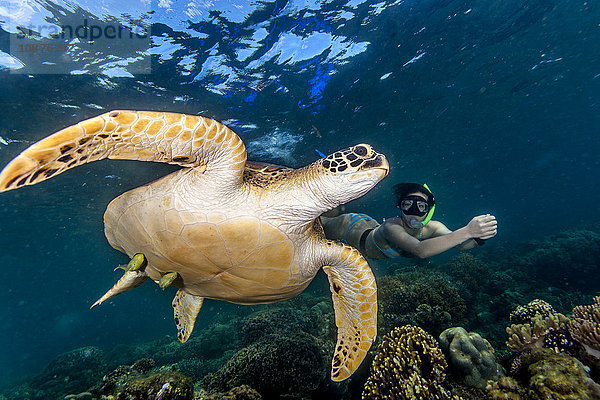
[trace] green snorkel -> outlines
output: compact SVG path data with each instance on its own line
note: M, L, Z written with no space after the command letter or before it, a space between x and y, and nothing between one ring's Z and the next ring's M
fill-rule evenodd
M434 203L426 215L425 219L421 222L421 226L423 227L427 225L431 219L434 213L435 209L435 203ZM423 188L424 186L431 194L431 191L428 186L427 184L423 184ZM431 201L433 201L433 193L430 200Z

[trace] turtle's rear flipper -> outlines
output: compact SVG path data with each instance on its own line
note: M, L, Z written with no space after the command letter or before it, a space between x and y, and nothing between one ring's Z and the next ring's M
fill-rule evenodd
M91 308L101 304L108 299L121 293L139 286L143 283L148 279L147 273L143 270L127 270L123 276L117 281L113 287L90 307Z
M172 304L174 311L174 318L178 332L178 339L183 343L187 341L193 330L196 319L204 300L203 297L191 295L186 293L180 289L177 292Z
M377 330L377 306L376 283L372 272L367 262L357 250L349 246L329 241L327 248L328 266L322 267L329 279L335 313L335 319L338 330L338 337L332 363L331 377L332 381L342 381L352 375L364 359L376 336Z

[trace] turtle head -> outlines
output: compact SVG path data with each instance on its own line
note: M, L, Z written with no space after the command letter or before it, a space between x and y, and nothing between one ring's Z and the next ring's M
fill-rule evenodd
M388 174L389 170L389 165L385 156L377 152L368 144L360 144L338 151L317 161L316 163L322 171L324 176L322 183L325 195L331 198L337 205L346 203L363 195L376 185L376 184Z

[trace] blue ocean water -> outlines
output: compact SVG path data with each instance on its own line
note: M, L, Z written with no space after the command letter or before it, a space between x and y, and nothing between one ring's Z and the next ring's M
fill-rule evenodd
M250 159L298 167L318 159L316 149L326 154L350 145L368 143L388 157L391 167L390 175L365 196L348 205L349 210L368 213L379 220L396 214L391 187L401 181L427 182L438 200L435 217L453 229L463 226L475 215L492 212L498 219L499 233L486 247L487 252L509 252L514 244L599 221L600 131L600 5L594 1L511 0L479 1L428 0L424 1L299 0L173 1L37 1L0 5L0 165L5 165L27 146L61 128L112 109L172 111L207 116L228 124L245 141ZM147 284L91 311L88 307L120 276L112 269L128 260L108 245L103 234L102 216L108 202L119 194L171 172L177 167L157 164L106 160L77 168L40 184L0 195L0 343L0 367L4 372L0 382L35 372L59 353L88 344L108 348L117 344L141 342L174 333L170 301L174 293ZM49 28L77 23L86 19L90 25L111 23L147 29L149 46L134 57L124 55L118 45L84 51L65 60L58 52L18 52L19 35L26 29L38 42L50 37ZM216 315L238 307L211 300L201 312L196 330Z

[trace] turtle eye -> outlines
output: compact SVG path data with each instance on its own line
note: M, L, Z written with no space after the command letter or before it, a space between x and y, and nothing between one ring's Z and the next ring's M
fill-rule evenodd
M354 148L354 153L362 157L366 156L368 152L365 146L359 145Z

